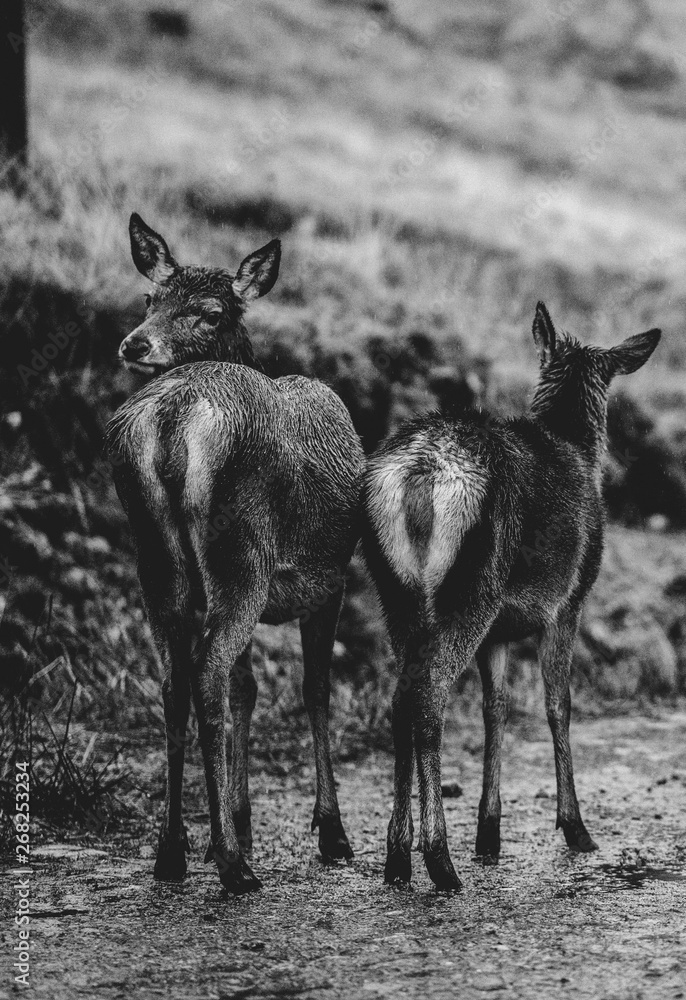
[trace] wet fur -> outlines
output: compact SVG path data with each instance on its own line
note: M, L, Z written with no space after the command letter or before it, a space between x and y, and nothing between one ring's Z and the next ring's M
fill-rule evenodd
M440 790L440 749L444 710L451 683L475 655L483 680L486 746L477 853L496 856L500 848L500 750L506 715L505 670L508 643L533 635L539 638L547 711L554 742L558 788L558 822L570 846L586 851L595 847L582 822L574 788L569 738L569 672L572 648L583 603L599 572L603 546L604 510L600 489L602 452L605 445L608 386L613 376L640 368L657 344L659 330L639 335L610 350L582 346L571 337L558 337L545 307L539 303L533 330L541 361L541 374L529 417L505 421L473 409L450 417L438 413L408 423L379 447L368 463L363 485L363 542L366 559L378 589L401 673L394 699L394 739L396 750L395 802L388 835L387 882L410 878L412 749L418 761L422 821L419 841L430 876L439 888L454 889L461 887L449 856Z
M165 708L169 710L170 770L183 766L172 734L185 730L183 690L193 689L208 780L213 837L206 859L216 860L223 885L236 894L261 887L239 851L252 843L247 782L248 731L256 693L248 644L257 621L278 624L300 616L305 668L304 697L312 721L317 767L317 799L312 827L319 826L321 851L326 859L353 855L341 824L328 747L328 703L330 658L343 591L344 574L359 533L358 508L363 452L347 411L338 397L323 384L297 376L273 380L243 365L200 362L180 367L152 381L120 408L110 425L108 438L117 489L137 543L139 575L152 630L165 666ZM185 863L179 801L173 795L161 831L156 871L159 878L183 878ZM234 718L230 797L224 782L224 696L228 689Z
M156 286L151 296L145 320L125 338L122 346L141 349L149 345L152 350L148 356L157 361L161 368L199 360L227 361L258 367L243 318L245 305L232 289L233 274L221 268L185 267L177 270L165 284ZM195 321L202 315L203 305L208 300L216 301L222 305L222 320L216 328L198 327Z
M150 383L120 408L109 428L109 446L115 462L117 488L137 537L152 519L164 527L165 544L182 554L193 588L193 605L204 611L208 602L209 580L235 572L229 558L237 548L250 549L238 564L247 577L233 581L236 586L248 583L252 566L269 573L269 597L260 619L275 624L293 619L296 611L321 595L333 571L343 572L352 552L361 463L360 444L345 407L334 393L322 384L296 375L274 380L243 366L202 362L175 369ZM211 531L211 524L229 508L229 523ZM175 521L168 523L167 511L174 511Z
M135 394L113 417L107 434L116 485L136 542L140 583L151 629L164 669L163 693L167 736L168 783L154 876L174 881L185 877L188 846L181 809L186 730L191 697L195 703L210 805L211 839L205 860L215 860L223 886L238 895L261 887L244 858L252 846L248 775L249 729L257 691L251 660L251 637L257 622L279 623L299 617L303 652L303 696L313 732L317 782L313 829L319 828L319 849L325 861L353 856L341 822L330 757L328 723L331 657L344 588L344 574L359 533L359 489L364 453L347 411L336 395L323 384L296 376L272 380L259 373L242 319L246 303L270 290L279 274L280 244L276 239L244 258L235 276L222 269L178 266L163 238L133 213L130 223L132 255L137 268L155 284L146 319L120 346L121 359L143 373L166 372ZM225 742L227 695L233 721L230 767Z

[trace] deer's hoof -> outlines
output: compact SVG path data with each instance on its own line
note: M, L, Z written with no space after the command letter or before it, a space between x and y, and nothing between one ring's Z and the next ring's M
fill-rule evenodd
M154 878L159 881L180 882L185 878L187 871L186 855L191 852L185 830L182 830L178 839L171 840L164 830L160 832L158 850L153 873Z
M458 891L462 890L462 884L456 873L446 847L429 848L424 851L424 859L429 876L438 890L445 891Z
M496 817L488 817L479 820L476 841L476 854L485 859L497 859L500 853L501 846L500 841L500 820Z
M354 854L345 832L339 816L324 816L317 818L315 814L312 825L314 829L319 826L319 848L322 859L326 862L330 862L338 860L349 860L353 858Z
M234 895L242 895L262 889L262 883L253 872L247 863L240 855L228 859L214 851L214 858L217 864L220 882L228 892Z
M384 879L387 884L396 885L409 885L411 878L411 855L409 850L397 849L389 849L386 861L384 875Z
M181 851L167 854L163 857L158 855L156 861L153 874L155 880L170 882L181 882L185 878L187 871L187 866L185 853L182 849Z
M562 827L567 845L570 849L584 853L588 853L598 850L598 846L593 840L581 821L576 822L560 821L558 825Z

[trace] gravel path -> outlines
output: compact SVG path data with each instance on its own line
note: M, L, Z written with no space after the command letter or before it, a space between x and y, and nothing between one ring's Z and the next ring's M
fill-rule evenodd
M503 856L498 866L483 867L472 859L480 781L480 729L475 724L446 736L445 779L458 778L465 796L445 801L453 859L465 885L461 895L436 894L416 854L412 891L386 887L382 880L385 834L391 803L391 759L381 754L360 763L338 765L341 807L356 857L351 864L327 869L316 859L316 839L308 833L313 798L311 773L279 779L257 773L251 781L255 838L254 867L264 880L264 891L244 899L227 898L210 866L201 863L207 836L205 818L196 812L190 830L194 847L188 879L180 886L152 882L152 848L84 850L72 844L48 844L34 853L31 883L31 990L13 984L9 957L17 935L10 919L16 904L16 879L7 868L0 883L3 911L1 1000L18 994L49 998L163 998L184 1000L252 997L355 998L474 998L486 995L525 998L567 997L612 1000L686 997L686 712L661 710L658 715L577 721L572 734L582 812L601 850L593 856L571 855L556 832L552 745L544 721L520 721L507 732L503 773Z

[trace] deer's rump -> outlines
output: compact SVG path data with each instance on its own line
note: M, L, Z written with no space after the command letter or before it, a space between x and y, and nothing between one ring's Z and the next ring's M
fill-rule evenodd
M467 621L470 605L486 592L501 609L494 627L500 635L517 638L540 630L552 616L559 599L578 588L580 596L588 590L598 566L590 564L602 535L602 510L596 501L593 479L582 464L574 463L572 476L567 447L522 421L494 421L480 428L477 414L472 414L470 423L436 417L407 425L372 456L364 479L363 494L365 553L378 572L385 572L422 605L428 617L459 614ZM578 555L560 561L561 549Z
M223 363L198 363L169 371L134 395L115 415L107 432L118 492L138 539L156 535L169 559L183 570L197 596L193 604L206 603L214 581L262 578L268 587L263 619L272 622L288 620L315 608L321 594L342 585L342 575L356 542L359 480L364 460L361 445L343 403L327 386L297 376L273 380L247 367Z

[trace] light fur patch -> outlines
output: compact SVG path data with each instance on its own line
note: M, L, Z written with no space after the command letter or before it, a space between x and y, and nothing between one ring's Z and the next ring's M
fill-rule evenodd
M445 457L441 455L436 456L432 501L434 510L432 534L426 546L422 563L422 578L427 595L432 594L439 587L456 558L466 532L477 523L486 490L486 471L464 452L458 456Z
M146 407L138 416L131 428L131 442L129 450L129 463L135 466L141 497L147 509L153 513L157 527L163 538L167 551L178 567L182 567L184 558L165 487L156 470L161 444L158 429L155 424L155 419L150 407Z
M202 519L209 517L214 475L217 470L213 457L218 450L222 421L219 413L209 400L201 399L196 402L184 423L184 439L187 451L187 464L184 485L183 502L185 509Z
M486 490L487 479L485 469L464 452L433 452L433 470L426 474L428 495L428 482L433 481L430 501L434 507L431 534L425 543L411 539L406 528L405 505L405 489L413 458L407 456L378 465L372 472L369 506L369 514L382 550L398 578L405 584L419 584L430 606L433 595L454 562L466 532L478 521Z
M408 584L416 580L420 574L421 566L418 553L412 543L406 529L404 505L404 496L409 460L404 457L377 467L373 472L371 496L369 504L369 513L382 551L401 581Z
M146 409L132 425L131 432L131 445L129 449L130 459L136 468L142 493L145 498L147 506L154 509L159 505L166 503L166 495L158 477L155 472L155 461L157 456L159 443L157 434L153 426L150 413Z

